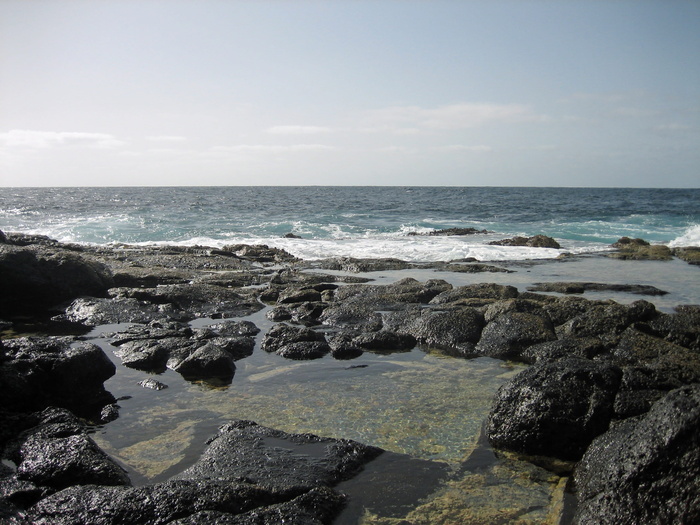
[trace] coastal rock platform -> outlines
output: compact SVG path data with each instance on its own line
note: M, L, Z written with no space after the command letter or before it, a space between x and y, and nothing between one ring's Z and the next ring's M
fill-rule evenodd
M283 523L434 523L439 497L453 498L461 475L482 476L499 461L514 461L529 479L546 479L567 503L550 508L533 523L689 523L700 519L699 461L700 305L685 305L664 312L651 301L663 292L652 285L563 281L534 285L525 292L504 281L452 285L451 265L470 266L471 261L421 265L392 260L301 261L283 251L263 246L199 247L66 246L46 238L10 234L0 246L3 334L0 344L0 444L4 460L0 475L0 519L4 523ZM153 483L137 479L97 443L100 430L129 415L107 388L115 373L135 372L183 380L179 396L189 388L225 389L256 352L274 354L279 370L267 368L258 376L278 378L308 361L347 363L332 370L362 374L367 364L353 366L353 360L372 353L381 364L415 350L438 353L442 359L499 359L519 371L505 378L492 403L479 444L458 464L422 460L421 466L380 447L344 438L285 432L241 418L223 424L196 458L180 461ZM344 515L357 496L348 487L380 459L425 473L425 498L434 490L438 497L375 515ZM629 302L580 297L584 293L630 293ZM153 396L172 390L153 377L145 386ZM506 276L517 269L484 265L479 271ZM436 273L426 280L399 275L405 270ZM378 271L398 275L387 283L371 282ZM59 325L74 335L50 335Z

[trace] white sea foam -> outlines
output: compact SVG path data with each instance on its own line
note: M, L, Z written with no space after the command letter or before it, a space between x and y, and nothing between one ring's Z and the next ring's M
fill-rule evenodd
M672 247L677 247L700 246L700 223L695 225L691 226L686 230L684 234L672 240L668 245Z

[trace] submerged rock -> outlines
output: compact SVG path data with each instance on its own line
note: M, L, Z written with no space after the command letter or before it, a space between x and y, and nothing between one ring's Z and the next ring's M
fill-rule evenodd
M578 505L575 521L582 524L593 523L629 525L640 524L699 523L700 516L700 385L691 385L673 391L657 402L645 416L626 420L594 440L576 468L575 477Z

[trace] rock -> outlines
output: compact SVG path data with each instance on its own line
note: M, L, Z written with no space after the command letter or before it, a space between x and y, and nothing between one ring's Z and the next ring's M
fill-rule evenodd
M156 390L162 390L169 387L159 381L152 378L148 378L137 383L144 388Z
M82 424L66 410L48 409L43 414L38 426L22 434L19 439L20 445L16 454L18 479L29 481L37 485L60 489L73 485L130 485L130 481L125 471L103 452L87 434Z
M291 434L261 426L249 421L236 421L220 427L219 434L209 440L209 445L198 462L174 478L182 480L203 479L233 480L244 479L259 485L306 491L319 486L331 486L356 474L364 464L382 453L381 449L344 439L323 438L309 434Z
M530 364L534 363L554 361L568 357L577 357L587 359L592 359L607 352L607 350L598 338L588 337L574 338L568 337L567 338L540 343L528 347L519 354L520 359L525 362Z
M542 235L536 235L532 237L523 237L519 236L502 240L489 242L488 245L509 246L523 246L532 247L549 248L560 249L561 247L557 241L550 237Z
M553 362L539 363L525 370L500 388L486 424L486 433L493 448L512 451L526 456L535 457L541 456L571 461L579 460L593 439L607 430L614 413L613 406L622 375L618 368L605 363L575 358L568 358Z
M305 327L294 327L284 324L276 324L265 334L260 347L267 352L275 352L278 354L291 359L313 359L321 357L326 354L331 350L322 334Z
M700 352L700 306L686 305L676 307L676 313L672 314L661 313L647 323L654 334L668 341L698 352Z
M626 328L634 323L653 320L658 314L652 304L645 301L636 301L629 305L620 305L615 303L595 305L588 309L582 314L571 319L557 328L557 334L561 337L567 336L584 337L599 337L607 344L612 345L617 344L620 335Z
M177 321L189 321L192 317L184 312L175 310L171 305L155 305L132 298L97 299L93 298L80 298L73 301L66 309L64 314L55 319L64 320L89 326L97 326L103 324L136 323L144 324L165 318Z
M277 300L277 304L282 304L321 301L321 293L312 287L302 287L298 288L292 287L288 287L279 294Z
M642 239L631 239L626 237L622 237L615 243L610 246L619 250L619 251L609 254L610 257L627 260L672 260L673 254L669 247L662 245L651 245Z
M117 357L121 359L123 365L127 367L153 373L161 373L166 370L168 360L171 356L172 348L169 343L178 344L181 340L177 338L164 339L154 340L140 340L130 341L119 346L114 352Z
M0 311L0 315L15 315L23 313L36 313L80 296L103 296L113 284L111 272L105 265L96 261L63 249L34 246L23 247L0 243Z
M255 336L261 331L252 321L227 320L209 326L208 328L212 330L220 336L230 337L241 336Z
M211 379L219 379L226 382L230 382L235 374L236 367L232 355L221 348L210 342L196 349L185 358L170 365L171 368L182 375L186 380Z
M327 270L342 271L354 273L358 273L378 271L401 270L415 267L415 264L400 260L391 258L379 259L360 259L348 257L338 257L329 259L322 260L315 263L316 267Z
M331 348L331 355L336 359L344 360L357 358L363 354L364 350L354 342L354 337L358 334L345 332L339 332L330 337L329 341L329 345Z
M629 293L641 295L661 296L669 293L650 285L628 284L611 284L587 282L552 282L548 283L536 283L532 286L528 287L528 291L545 292L553 292L566 294L583 293L587 291L608 291Z
M302 237L290 232L288 233L287 233L282 237L286 238L297 239L302 239Z
M475 352L479 355L496 358L504 359L519 358L520 353L532 345L557 339L553 326L548 318L528 313L518 312L508 312L497 317L486 325L482 332L481 337L475 348Z
M483 307L483 317L487 323L492 321L501 315L511 312L517 312L538 315L545 318L550 318L542 303L532 300L520 298L514 299L510 299L500 300L489 304Z
M47 525L96 524L138 524L163 525L203 512L219 512L229 517L260 507L293 498L297 495L283 494L242 481L190 480L169 481L145 487L73 486L42 499L27 511L26 518L29 523Z
M700 247L683 247L679 248L674 248L672 252L674 256L691 264L696 265L700 265Z
M104 424L115 420L119 418L119 405L114 403L104 406L101 411L99 418L99 422Z
M485 321L482 314L473 308L464 307L455 310L440 312L425 311L413 322L408 331L420 343L434 348L457 351L460 355L474 355L475 344L479 341Z
M89 343L78 343L71 337L50 337L44 338L33 337L0 341L0 405L15 411L31 411L40 410L50 405L66 407L84 416L94 410L99 411L105 405L113 402L114 398L104 390L103 382L115 374L115 367L100 347Z
M373 352L379 352L383 353L408 351L415 347L416 343L416 339L412 336L408 334L401 334L385 330L381 330L376 332L367 332L357 336L352 339L352 344L364 349Z
M0 244L7 244L8 242L7 236L5 234L1 229L0 232Z
M239 244L237 245L228 245L223 247L222 251L234 253L239 256L259 262L289 263L298 261L300 260L283 249L277 248L271 248L266 245L251 245Z
M700 386L693 385L674 390L654 404L650 411L644 417L628 419L594 440L577 467L574 475L578 505L575 518L576 523L639 524L700 523L700 411Z
M482 283L477 284L462 286L442 292L430 300L430 304L435 305L439 305L458 302L463 300L476 298L481 299L491 299L498 300L518 297L518 289L512 286Z

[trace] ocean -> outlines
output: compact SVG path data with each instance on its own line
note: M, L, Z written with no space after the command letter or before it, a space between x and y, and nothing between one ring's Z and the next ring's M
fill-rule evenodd
M509 261L555 258L563 252L578 253L600 252L624 235L673 246L700 245L700 189L534 188L506 187L248 187L16 188L5 188L0 196L0 228L4 230L46 235L64 242L103 244L126 243L222 246L237 243L262 244L282 248L299 257L309 260L338 256L359 257L392 257L415 262L454 260L473 257L481 261ZM561 244L562 250L491 246L488 242L514 236L530 236L538 234L550 235ZM454 227L484 229L490 233L456 237L413 235ZM289 232L301 238L284 238Z

